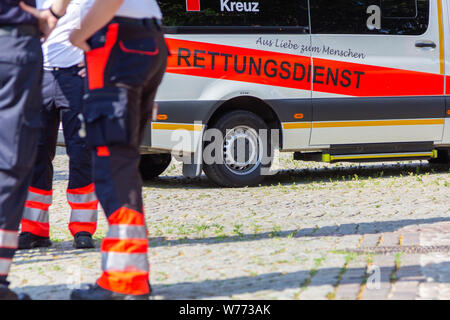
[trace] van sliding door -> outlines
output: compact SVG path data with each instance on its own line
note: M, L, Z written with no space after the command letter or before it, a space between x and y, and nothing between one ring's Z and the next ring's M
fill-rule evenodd
M445 102L443 97L444 85L443 38L441 8L438 4L440 0L310 0L312 38L313 126L311 140L311 145L359 144L389 142L441 141L443 136Z

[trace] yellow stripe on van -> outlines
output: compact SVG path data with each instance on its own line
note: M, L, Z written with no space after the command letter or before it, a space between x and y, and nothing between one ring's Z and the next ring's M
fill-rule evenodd
M161 123L153 123L152 125L152 129L159 130L178 130L197 131L202 131L203 126L201 125L187 124L181 124Z
M437 158L437 150L432 150L434 151L419 153L402 153L380 154L372 154L350 155L338 155L322 154L322 162L327 162L349 160L353 160L376 159L386 159L393 158L391 159L400 158L415 158L424 157Z
M336 160L367 159L376 159L391 158L395 158L416 157L433 157L433 153L432 152L429 152L425 153L413 153L395 154L391 154L369 155L359 155L337 156L331 156L331 161Z
M437 0L438 15L439 35L439 46L440 66L440 72L443 76L445 73L445 61L444 42L443 21L443 19L442 14L443 16L442 4L441 0Z
M351 121L329 122L317 122L313 123L313 128L325 128L348 127L358 127L381 126L393 126L416 125L444 125L445 121L444 119L414 119L412 120L385 120L363 121Z
M283 123L283 129L311 129L311 123L309 122L303 122L299 123Z

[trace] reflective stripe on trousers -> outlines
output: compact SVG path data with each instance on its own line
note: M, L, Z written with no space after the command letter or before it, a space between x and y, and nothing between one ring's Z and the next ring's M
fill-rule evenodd
M148 284L149 276L149 265L147 253L148 247L147 231L143 214L139 212L123 207L108 217L110 227L106 236L103 240L101 245L102 259L102 276L97 280L98 285L108 290L125 294L141 295L150 293Z
M7 249L5 250L12 249L17 249L18 245L18 232L16 231L4 230L0 229L0 249ZM5 257L1 257L3 258L0 258L0 276L4 276L8 275L11 266L12 260L12 258Z
M71 213L69 225L69 229L73 235L79 232L87 232L91 234L95 233L97 227L98 209L98 201L95 192L94 184L91 184L85 187L76 189L67 189L67 199L71 209Z
M3 276L8 275L12 263L12 259L4 258L0 258L0 276Z
M97 227L98 203L95 193L94 185L91 184L86 187L77 189L71 189L67 190L67 198L71 209L71 213L69 225L69 229L73 235L79 232L87 232L91 234L95 233ZM29 190L22 220L22 232L28 232L43 237L49 237L49 208L52 203L52 191L48 191L30 187Z
M52 191L38 189L36 188L30 187L28 192L27 201L26 201L23 215L22 220L22 232L29 232L36 235L43 237L49 237L49 208L52 203Z
M18 232L14 231L4 230L0 230L0 248L15 249L18 247Z

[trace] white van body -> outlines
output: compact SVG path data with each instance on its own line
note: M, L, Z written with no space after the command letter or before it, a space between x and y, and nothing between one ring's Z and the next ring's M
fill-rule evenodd
M389 160L447 158L450 145L450 5L446 0L314 0L276 1L172 0L160 2L168 26L166 37L171 54L166 75L157 95L158 120L151 123L144 144L149 152L169 152L184 156L194 154L203 148L203 133L232 111L243 110L254 114L266 122L268 127L280 131L279 151L295 152L298 160L344 161ZM201 162L186 166L187 175L199 175ZM239 183L215 181L223 185L246 185L245 174L241 174ZM280 18L270 16L275 7Z

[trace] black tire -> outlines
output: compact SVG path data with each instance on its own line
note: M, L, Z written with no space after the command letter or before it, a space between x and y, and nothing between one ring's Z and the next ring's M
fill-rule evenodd
M432 164L446 165L450 165L450 149L438 149L438 156L436 159L432 159L428 161Z
M141 156L140 167L139 167L141 175L143 180L151 180L157 177L163 173L167 168L170 164L172 159L171 154L145 154Z
M203 169L208 178L218 185L224 187L243 187L256 185L264 180L263 170L268 170L271 166L273 154L273 147L270 143L270 137L267 139L269 143L261 143L259 135L259 130L264 129L270 134L269 126L261 118L252 112L241 110L226 113L222 116L213 124L209 125L209 129L217 129L221 132L223 140L220 149L218 146L217 150L222 150L222 155L215 159L220 159L219 163L208 164L204 162ZM243 158L239 159L246 159L240 163L236 153L238 140L241 140L246 146ZM256 154L258 155L253 164L249 159ZM270 156L265 158L264 161L257 161L261 158L261 154ZM206 142L204 146L206 149L213 142ZM233 159L231 164L224 159ZM250 164L244 165L248 159ZM255 148L248 147L256 145L258 146ZM225 136L229 139L225 143ZM254 149L255 152L249 151ZM270 148L270 152L266 151Z

